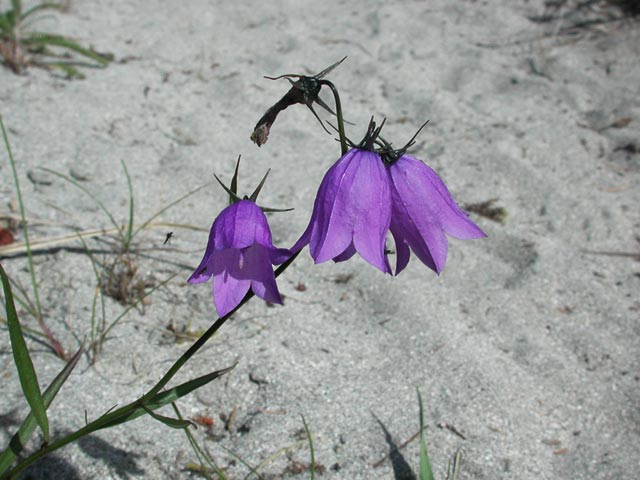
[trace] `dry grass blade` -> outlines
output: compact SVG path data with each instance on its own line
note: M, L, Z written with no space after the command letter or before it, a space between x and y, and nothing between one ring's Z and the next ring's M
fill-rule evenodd
M37 239L30 242L31 251L40 251L61 246L77 241L79 237L86 239L87 238L116 235L121 231L120 228L113 227L106 229L93 229L60 236ZM168 229L173 228L200 231L208 231L208 229L188 224L157 222L159 223L147 223L140 226L134 226L135 228L154 229ZM0 247L0 256L4 256L16 254L22 254L28 251L25 243L21 242L16 242L12 244Z

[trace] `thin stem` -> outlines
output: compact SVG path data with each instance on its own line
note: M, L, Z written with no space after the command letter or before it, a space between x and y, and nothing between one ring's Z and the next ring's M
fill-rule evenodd
M82 437L100 429L109 427L115 423L122 423L122 419L126 419L132 412L153 398L173 377L180 369L219 329L231 316L255 295L250 290L237 307L226 315L219 318L172 366L156 385L140 398L120 408L107 413L76 431L64 437L45 446L25 459L8 472L0 473L0 479L14 478L19 473L38 460L51 452L77 440ZM283 273L299 254L299 250L291 256L288 260L278 267L274 273L276 277Z
M134 197L132 183L131 178L129 173L125 162L121 158L121 162L127 181L129 197L129 219L127 228L123 244L123 252L129 252L131 242L133 235L134 211Z
M40 327L47 337L52 347L58 356L64 359L65 355L63 347L53 335L51 331L44 322L35 273L31 248L29 238L26 217L15 163L8 137L1 114L0 115L0 126L8 155L16 189L21 217L29 268L34 295L35 306L37 314L36 319Z
M341 149L342 155L346 154L348 150L347 141L345 132L343 115L342 110L340 98L337 89L333 83L327 80L320 80L319 84L328 86L333 92L336 109L336 116L338 120L338 131L340 139Z
M157 394L171 379L190 358L210 339L230 317L255 295L250 289L243 299L232 311L221 317L193 344L170 368L157 384L152 387L139 401L143 403ZM299 250L275 270L275 276L278 277L295 259L299 253Z

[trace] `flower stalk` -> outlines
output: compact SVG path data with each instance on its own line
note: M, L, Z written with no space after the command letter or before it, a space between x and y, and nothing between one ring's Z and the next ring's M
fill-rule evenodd
M214 324L193 343L190 348L181 355L158 382L146 393L138 399L120 408L104 414L94 421L66 436L48 444L23 460L12 469L0 475L0 480L12 478L43 457L56 450L98 430L124 423L140 416L138 412L140 408L146 409L151 401L156 400L161 391L179 371L231 317L239 309L249 301L255 294L250 290L238 305L231 311L225 315L218 318ZM279 266L273 274L277 277L285 271L297 257L298 253L294 253L291 257ZM225 373L229 369L225 369L219 373Z

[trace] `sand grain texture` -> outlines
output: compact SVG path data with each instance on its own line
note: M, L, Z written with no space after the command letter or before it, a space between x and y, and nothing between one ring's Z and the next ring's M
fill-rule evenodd
M360 259L314 266L307 252L278 280L286 306L271 308L254 299L188 365L175 381L183 381L240 360L235 372L179 402L185 416L210 415L217 424L194 432L232 478L244 478L247 470L220 447L229 448L253 465L298 440L304 414L314 436L317 461L326 468L323 479L410 479L417 472L419 444L414 440L389 462L373 465L418 431L417 385L424 395L428 445L437 478L445 478L447 460L460 447L465 457L460 479L502 479L633 480L640 470L640 264L636 258L608 253L640 254L640 61L640 27L631 20L566 33L557 22L537 23L527 17L545 14L544 2L407 1L293 2L158 1L70 2L69 12L39 18L37 29L60 32L115 55L117 61L104 70L85 70L86 80L67 81L35 68L20 76L0 68L0 111L9 130L29 217L50 223L31 226L32 239L110 225L100 210L73 186L38 169L44 166L78 178L124 220L128 193L119 160L126 161L134 183L137 219L142 220L182 194L218 176L229 180L238 154L243 154L240 189L249 194L269 167L273 170L260 198L265 205L296 210L269 217L277 246L291 246L307 223L318 184L340 150L305 108L290 108L281 115L262 149L248 140L256 120L288 89L287 83L266 81L261 75L314 72L347 55L348 59L330 77L340 90L351 137L360 139L370 116L387 117L386 138L401 146L427 118L430 122L411 152L437 170L461 204L496 200L508 212L504 225L472 213L489 237L474 241L451 241L446 269L439 278L414 259L398 278L385 277ZM176 229L171 244L164 246L165 230L144 231L137 244L140 276L158 281L178 272L167 288L154 293L143 315L134 311L114 330L94 367L83 360L50 410L56 435L83 426L85 408L90 419L143 393L187 347L163 331L168 325L203 330L214 320L209 285L189 286L184 282L202 256L207 233ZM91 436L52 455L30 471L31 479L198 478L183 469L194 457L183 434L147 418ZM34 257L48 323L70 351L87 334L95 282L90 262L78 242ZM25 414L6 332L0 334L1 397L0 429L3 446ZM164 214L160 220L208 227L227 199L214 184ZM29 342L43 385L63 366L41 343ZM295 462L309 462L308 451L301 447L263 467L264 478L281 478ZM0 161L0 212L15 197L8 161ZM26 257L12 256L1 260L9 274L27 286ZM92 240L98 259L110 259L109 244ZM123 307L107 298L107 318L115 318ZM230 433L218 416L237 409Z

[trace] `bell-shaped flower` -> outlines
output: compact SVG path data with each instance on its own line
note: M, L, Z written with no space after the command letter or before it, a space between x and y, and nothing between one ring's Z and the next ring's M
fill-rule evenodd
M253 200L245 199L232 204L223 210L215 220L211 228L208 242L203 259L188 281L193 284L206 282L213 276L213 300L219 315L223 316L232 311L242 300L250 289L259 297L268 302L282 304L282 299L278 290L272 265L283 263L291 254L288 250L275 248L272 243L272 235L265 215Z
M421 161L407 154L403 154L391 162L388 167L391 183L392 212L390 230L395 240L397 256L395 274L399 273L408 265L411 249L422 262L437 273L441 272L445 264L448 246L448 242L445 234L460 239L472 239L486 236L468 217L466 213L460 209L445 185L435 171Z
M312 215L308 227L291 250L295 252L309 244L310 253L316 264L332 259L337 262L347 260L357 252L369 263L386 273L392 273L385 252L385 241L391 218L391 200L390 177L380 156L372 151L360 148L352 148L337 161L326 173L319 188L315 201Z

